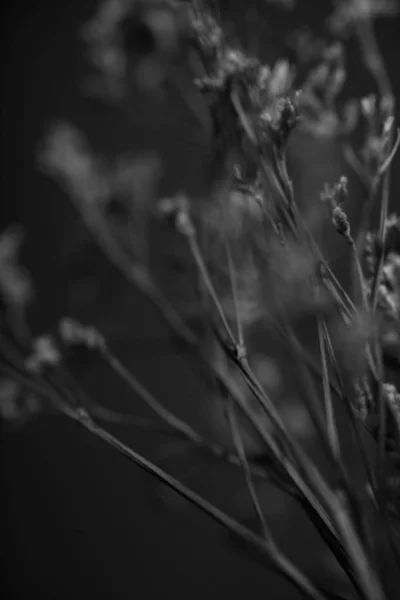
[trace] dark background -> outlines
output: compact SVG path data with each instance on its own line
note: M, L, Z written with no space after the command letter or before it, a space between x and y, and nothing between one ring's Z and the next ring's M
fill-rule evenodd
M137 123L126 123L116 111L91 105L80 93L79 82L86 69L78 28L92 15L97 2L90 0L66 3L43 1L36 3L13 2L3 20L1 135L3 166L1 177L1 202L3 223L18 222L27 227L23 258L35 280L37 299L29 315L35 334L50 328L66 312L112 332L111 343L118 354L164 402L207 432L212 426L202 386L177 354L157 316L89 246L71 267L69 249L81 231L73 208L56 185L38 172L34 154L51 120L67 117L83 129L96 149L111 156L124 149L157 148L166 163L163 185L168 192L183 187L196 194L202 187L206 138L176 97L162 107L138 100ZM96 598L225 598L231 595L253 597L263 594L275 598L298 598L298 594L278 576L257 565L217 526L87 433L59 418L42 416L17 432L3 434L1 446L2 509L1 523L3 583L7 598L79 599ZM133 430L117 432L132 445L227 510L250 513L244 488L236 472L158 434ZM287 552L303 567L326 584L337 575L301 514L282 495L267 486L263 496L277 536ZM294 141L292 152L293 176L299 190L300 203L310 202L325 180L331 180L344 170L338 151L329 144L301 138ZM304 0L294 15L269 10L260 44L261 56L271 62L282 52L285 32L298 23L308 23L318 33L328 3ZM81 368L81 379L102 402L126 410L133 406L130 391L105 369L94 363ZM399 56L397 20L380 24L380 39L392 74L396 73ZM245 21L246 3L225 3L243 38L252 34L252 20ZM335 265L343 262L344 249L328 229L324 238L324 249ZM348 95L367 93L372 82L358 67L348 84ZM355 222L360 211L356 196L351 212ZM395 171L393 199L398 198L399 178ZM140 404L135 403L134 412L140 414Z

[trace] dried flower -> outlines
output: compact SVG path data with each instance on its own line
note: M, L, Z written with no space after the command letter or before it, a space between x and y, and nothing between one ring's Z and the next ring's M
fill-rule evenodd
M159 213L172 221L178 232L187 237L194 235L195 232L193 224L189 215L190 205L189 200L185 194L179 194L172 198L168 198L164 199L159 202Z
M387 255L383 268L383 274L382 281L380 285L380 292L381 298L390 314L394 320L399 321L400 319L400 255L393 253Z
M388 254L400 255L400 218L395 214L391 214L387 219L385 225L385 236L382 249L379 239L378 232L367 232L365 239L364 252L364 261L369 275L373 276L376 271L379 255L382 250L383 250L385 258Z
M24 269L19 265L18 256L23 237L21 228L16 227L10 227L1 233L0 238L0 293L3 300L6 304L20 308L24 308L33 297L33 289L31 281Z
M383 391L387 403L393 416L394 421L397 428L397 433L400 437L400 394L397 389L395 385L386 382L383 386ZM400 453L400 446L399 451Z
M62 359L61 354L53 339L49 336L44 335L35 339L33 343L33 351L30 356L26 359L25 364L28 371L37 374L41 374L60 365Z
M278 149L281 150L286 146L290 134L295 127L299 119L297 107L290 97L280 97L276 102L274 107L264 112L261 116L261 121L267 125L267 129L273 141Z
M337 231L347 239L351 243L350 229L350 225L347 216L343 210L339 206L335 206L332 211L332 222Z
M375 408L371 390L368 382L365 376L360 378L356 378L353 382L353 385L355 393L353 403L356 412L363 422L366 423L368 417Z
M393 17L399 12L397 0L338 0L336 9L330 17L328 21L328 26L333 33L345 36L349 34L357 21L376 19L382 17Z
M301 94L299 98L299 110L301 117L301 127L319 138L330 137L343 137L352 131L356 126L359 115L359 109L357 103L353 100L348 100L341 109L337 107L337 101L346 80L346 70L344 48L339 42L326 47L321 53L323 59L310 71L301 87Z
M392 142L392 136L394 125L394 118L391 112L387 115L387 110L382 103L378 106L376 96L372 94L361 99L360 104L361 113L366 123L365 141L359 152L361 160L371 178L375 177L390 155L393 149Z
M119 157L112 162L94 154L83 135L74 127L66 123L54 126L48 137L40 159L42 167L60 182L63 187L67 190L82 216L85 223L98 239L108 240L106 245L108 256L114 252L111 248L119 247L135 263L135 267L140 263L148 264L148 222L153 211L160 170L160 162L155 154L135 156L129 155Z
M165 78L169 62L177 53L187 27L187 16L188 8L182 3L174 2L174 0L105 0L94 18L84 27L83 36L89 47L89 57L94 67L99 70L109 92L117 99L126 93L131 77L142 87L148 90L156 89Z
M42 404L37 396L33 394L25 392L18 383L9 379L2 379L0 382L0 418L13 427L18 427L23 425L29 420L40 412L42 408Z
M97 329L92 326L85 326L70 318L65 317L60 321L59 328L60 337L67 346L73 347L78 346L89 348L88 349L102 352L105 348L105 341L101 333Z
M347 216L341 207L348 195L347 184L348 181L346 177L342 176L338 182L332 186L326 184L324 189L320 196L322 201L328 203L330 207L332 222L338 233L342 235L352 244L352 239L350 233L350 225Z
M378 232L369 232L366 237L366 242L364 250L364 261L367 267L368 283L371 286L374 279L380 254L383 252L384 256L383 270L381 279L378 289L378 306L382 315L393 324L400 321L400 219L395 215L390 215L386 222L384 243L381 248Z
M75 126L61 121L53 126L46 139L44 147L39 157L40 164L44 170L65 185L74 199L78 199L87 207L103 205L111 193L108 170L106 166L93 155L84 137Z
M220 27L210 13L203 9L201 10L197 9L196 6L192 6L189 13L191 35L193 44L195 48L199 53L200 57L207 72L213 72L216 68L216 62L219 57L221 51L224 44L224 36L222 28Z

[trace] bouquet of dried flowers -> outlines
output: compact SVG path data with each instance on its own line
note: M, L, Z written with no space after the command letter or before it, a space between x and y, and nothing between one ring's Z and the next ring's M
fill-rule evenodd
M103 334L94 327L64 316L55 330L31 340L24 310L31 297L29 279L15 261L20 239L18 231L6 230L0 240L0 283L4 314L0 343L1 357L0 406L4 419L17 420L47 408L73 420L192 503L253 548L267 565L277 570L305 595L318 600L340 597L312 580L285 555L272 534L256 486L266 479L297 500L338 561L352 587L352 598L379 600L391 597L384 562L389 560L392 569L400 569L400 393L395 386L400 367L400 217L389 213L391 169L400 141L395 119L395 98L374 33L373 19L394 14L395 1L345 0L338 2L328 25L336 36L354 35L359 39L362 59L375 80L378 93L340 105L339 99L346 77L346 58L343 43L302 38L301 55L313 59L301 81L295 69L282 59L269 66L228 39L221 19L202 0L106 0L84 30L96 76L89 83L92 92L124 109L133 85L150 94L162 93L165 81L173 81L200 121L208 114L212 136L208 194L200 201L183 192L167 198L158 196L157 183L161 163L156 156L125 157L112 163L95 154L79 130L69 123L56 123L50 131L40 156L40 165L66 189L86 225L107 257L156 309L208 380L212 381L222 407L232 442L228 445L207 438L163 405L113 353ZM244 525L146 459L105 428L105 422L135 424L135 419L100 406L70 377L67 358L82 347L100 356L172 431L220 459L237 466L244 478L259 524L255 530ZM350 167L362 183L365 200L361 225L355 233L346 212L351 192L348 176L326 184L320 195L320 205L329 215L334 229L349 247L353 268L353 295L346 292L317 243L312 227L299 209L287 162L287 146L295 129L339 141ZM290 356L303 393L302 401L329 464L329 477L312 460L279 409L249 343L251 328L262 323L278 338ZM149 231L155 226L168 229L190 273L189 282L197 301L194 313L173 305L153 274ZM359 451L364 485L354 484L343 456L338 410L344 410ZM296 324L299 315L313 321L318 359L306 350ZM267 461L254 461L249 439L256 437ZM358 150L351 145L349 135L359 125L365 136ZM179 74L183 52L188 58L191 80L189 84ZM372 217L378 206L378 227L372 230ZM385 544L384 560L376 531ZM293 2L280 3L289 9Z

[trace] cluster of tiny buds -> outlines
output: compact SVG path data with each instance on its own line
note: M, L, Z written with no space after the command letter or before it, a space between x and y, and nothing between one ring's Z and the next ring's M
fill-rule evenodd
M350 233L350 225L346 213L343 211L342 206L348 195L347 185L348 181L346 177L342 176L337 183L332 186L325 184L325 188L321 194L321 200L329 203L331 215L333 225L340 235L342 235L347 239L349 243L352 243L352 239Z
M369 415L370 414L373 402L372 393L369 386L368 381L364 378L354 380L353 384L355 393L355 405L360 415L362 420L365 422Z
M41 375L58 367L62 361L62 351L57 344L53 336L49 335L42 335L33 340L33 348L31 353L27 358L25 362L25 366L27 370L34 374ZM60 321L59 328L59 333L62 343L69 347L81 346L91 350L103 352L106 346L103 336L92 326L85 326L70 318L64 318Z
M283 147L286 144L290 134L297 124L299 117L296 103L292 101L292 99L288 97L283 97L277 100L276 109L278 113L278 117L276 123L272 124L277 134L277 138L276 142L279 148Z
M172 198L166 198L161 200L158 205L159 213L172 221L178 232L187 237L193 236L195 232L194 226L190 217L189 212L190 205L187 196L183 194L179 194Z
M33 343L33 350L26 360L25 365L26 369L32 373L37 375L41 375L47 371L55 368L61 364L62 356L54 340L46 334L35 339Z
M70 318L62 318L59 325L59 333L62 340L67 346L82 346L91 350L95 350L101 352L105 350L106 346L104 338L98 330L92 326L85 326Z
M385 383L383 387L386 399L388 403L389 407L396 422L397 428L400 434L400 394L397 389L396 386L390 383Z

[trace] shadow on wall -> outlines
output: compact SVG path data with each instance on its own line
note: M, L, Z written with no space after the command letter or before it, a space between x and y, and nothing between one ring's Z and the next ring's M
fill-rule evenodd
M208 426L203 389L184 360L178 357L163 326L151 310L89 246L72 273L65 257L80 231L74 210L57 186L37 172L34 158L37 145L52 119L69 118L86 132L94 148L111 156L123 150L157 148L166 162L165 192L169 193L180 187L198 195L202 190L207 136L198 130L175 98L163 107L139 101L134 124L109 109L94 105L81 97L78 83L85 71L77 30L94 13L95 1L68 3L41 2L38 7L23 8L18 2L9 10L3 54L3 79L2 144L7 166L2 176L7 221L20 221L26 228L25 259L36 281L38 300L31 313L35 333L52 326L66 311L106 329L117 313L122 326L114 341L116 351L166 403L204 428ZM4 536L3 561L10 599L37 596L46 599L156 598L170 594L177 598L218 598L241 594L251 597L268 588L272 598L298 598L297 593L276 575L251 562L217 526L191 508L75 426L50 417L38 419L20 432L2 436L2 473L6 505L2 513ZM236 474L176 442L160 443L158 437L139 431L121 433L133 446L230 511L234 502L250 511ZM264 493L277 535L290 555L313 572L321 546L295 508L269 486ZM334 181L342 170L337 149L298 139L293 142L293 175L303 203L312 202L325 180ZM117 398L120 409L129 410L131 400L128 389L97 364L82 366L82 379L105 405ZM333 231L324 247L334 262L342 262L343 250ZM272 37L266 39L263 56L276 56L277 31L285 26L280 19ZM326 556L326 581L336 576L330 557ZM311 172L302 165L311 158Z

